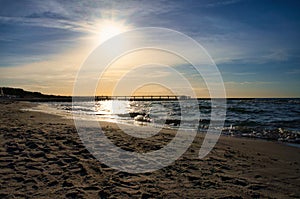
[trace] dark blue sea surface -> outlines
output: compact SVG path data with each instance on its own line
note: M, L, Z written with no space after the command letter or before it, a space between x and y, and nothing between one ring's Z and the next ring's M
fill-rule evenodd
M163 126L167 128L179 128L187 129L197 127L200 132L204 132L209 126L210 120L214 119L211 115L211 100L200 99L197 104L186 101L183 105L176 101L126 101L116 100L98 101L93 104L89 102L76 102L72 108L72 103L65 102L57 103L51 103L49 104L59 110L65 111L79 116L85 119L92 119L137 125L150 125L159 127ZM228 99L226 105L227 109L226 114L226 118L222 133L226 135L248 137L266 139L294 143L300 143L300 99L282 99L274 98L263 99ZM221 104L219 108L217 103L215 109L221 108L225 105Z

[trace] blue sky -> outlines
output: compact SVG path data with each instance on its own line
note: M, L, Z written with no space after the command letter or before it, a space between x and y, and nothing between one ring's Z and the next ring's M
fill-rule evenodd
M299 1L253 0L206 0L168 1L164 0L144 1L88 1L62 1L0 0L0 86L13 86L50 93L61 94L72 94L72 81L79 66L86 57L88 52L95 48L97 43L91 39L97 34L97 28L103 18L122 22L132 28L139 27L164 27L179 31L193 38L205 47L216 63L223 77L227 91L229 97L300 97L300 9Z

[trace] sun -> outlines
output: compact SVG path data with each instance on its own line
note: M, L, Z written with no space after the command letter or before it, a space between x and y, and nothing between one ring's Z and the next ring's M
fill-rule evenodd
M109 39L114 36L126 31L127 29L128 31L128 27L121 22L107 20L102 22L99 25L99 38L101 43Z

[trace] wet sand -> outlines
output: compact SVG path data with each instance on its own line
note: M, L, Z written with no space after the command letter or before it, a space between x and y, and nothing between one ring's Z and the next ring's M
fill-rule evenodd
M0 122L0 198L260 198L300 198L300 149L274 142L221 136L215 148L203 159L198 159L198 152L204 135L198 135L188 151L171 165L153 172L141 174L132 174L112 169L95 159L82 144L72 121L58 116L37 112L32 112L20 110L22 108L31 108L32 104L24 102L0 102L1 115ZM142 152L156 149L170 140L175 132L168 130L143 142L124 134L115 124L107 123L101 123L109 138L118 146L124 149Z

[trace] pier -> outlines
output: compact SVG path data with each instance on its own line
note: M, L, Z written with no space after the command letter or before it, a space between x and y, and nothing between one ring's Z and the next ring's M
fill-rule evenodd
M138 101L170 101L179 100L183 100L192 99L188 96L184 96L168 95L156 96L152 95L154 96L96 96L95 99L96 101L111 100L121 100Z

